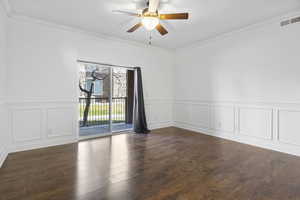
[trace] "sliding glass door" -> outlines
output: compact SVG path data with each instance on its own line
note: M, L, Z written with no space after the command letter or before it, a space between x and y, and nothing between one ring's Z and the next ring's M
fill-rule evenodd
M133 102L133 76L130 76L130 75L132 71L125 68L117 67L113 67L112 70L112 116L112 132L116 132L133 129L132 128Z
M79 136L82 138L89 138L110 135L113 133L132 129L133 90L133 75L132 71L125 68L108 66L102 64L86 62L79 62L79 107Z

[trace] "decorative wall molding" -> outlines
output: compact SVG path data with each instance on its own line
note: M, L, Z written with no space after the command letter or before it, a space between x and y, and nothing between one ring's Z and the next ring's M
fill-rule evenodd
M300 149L300 133L299 135L300 125L299 121L300 117L300 109L278 109L277 116L277 140L280 142L285 144L298 146Z
M24 151L32 150L36 149L49 147L61 145L74 143L78 142L78 139L74 137L67 137L63 138L57 138L49 140L42 140L38 142L30 143L26 143L16 145L12 145L9 149L9 153Z
M191 106L190 107L189 109L191 113L191 117L190 115L192 121L191 122L192 124L196 124L203 129L210 129L211 127L210 119L209 118L211 110L211 106L208 104L202 103L204 104L195 104Z
M62 104L62 103L67 104L71 103L72 104L77 104L78 102L78 100L74 99L33 99L23 99L20 97L15 97L13 98L9 98L5 100L6 103L10 105L14 105L18 104L22 105L23 104L59 104L57 103ZM173 99L169 98L145 98L145 104L162 103L173 103ZM1 103L1 98L0 101ZM14 99L19 99L17 100Z
M6 101L4 99L0 99L0 104L1 106L6 104Z
M235 130L235 107L230 105L213 104L211 105L210 106L211 110L210 115L210 129L214 130L215 131L228 132L226 133L234 134Z
M19 99L17 100L7 99L6 102L9 105L20 105L37 104L39 105L44 104L77 104L78 102L78 101L70 99L27 99L17 98L18 97L12 99Z
M72 143L77 141L77 117L74 111L77 108L73 101L63 101L28 101L8 102L8 110L11 117L9 122L10 128L9 132L12 136L12 144L10 148L10 152L14 152L39 148L61 144Z
M298 107L300 110L300 102L298 101L273 102L263 101L240 101L236 100L236 101L231 100L233 101L226 100L228 101L220 100L209 100L191 99L173 99L174 103L179 104L187 104L185 103L194 104L205 104L212 105L210 104L219 105L229 105L248 106L266 108L274 108L272 107L284 108L288 107L293 108Z
M0 168L1 168L8 155L8 148L5 146L3 146L0 150Z
M29 107L25 108L12 108L11 113L10 128L14 143L21 143L30 142L43 139L42 138L43 126L43 112L41 108L35 107ZM23 133L28 133L26 134Z
M55 107L51 108L47 108L46 111L46 117L47 125L46 129L47 133L46 134L47 138L61 137L70 136L75 133L76 121L76 114L74 111L74 107ZM66 116L71 116L70 118L66 118ZM66 119L70 121L65 121Z
M150 130L158 129L163 128L170 127L174 126L174 123L171 121L167 121L165 122L153 123L149 123L149 125L148 125Z
M239 142L288 153L296 155L300 155L300 138L295 130L299 130L298 120L300 117L300 104L296 103L283 103L263 104L255 102L251 103L246 102L232 103L219 101L215 102L189 100L183 101L184 100L172 102L170 99L148 100L146 106L148 124L150 129L154 129L172 126L180 127L210 135L228 139ZM69 104L61 100L57 102L53 101L34 101L30 102L26 101L22 102L8 103L9 110L12 115L24 111L41 112L42 117L40 121L42 121L41 139L32 137L32 141L28 140L22 141L23 140L14 141L13 146L9 149L11 152L76 142L77 140L77 128L76 114L73 114L73 118L64 126L58 125L57 131L53 134L49 134L49 127L56 126L55 119L59 120L63 113L76 113L76 103L69 100ZM217 125L220 121L221 124L227 124L226 128L218 128ZM18 126L12 124L13 116L9 127ZM52 119L52 125L48 122ZM173 111L174 113L174 123L173 120ZM253 119L259 119L254 122Z
M245 136L253 137L257 137L258 139L273 140L273 110L274 109L249 106L239 106L238 109L238 123L237 125L238 133ZM243 113L243 109L244 111L244 116Z
M193 41L193 43L190 43L182 46L176 49L178 51L183 51L189 49L191 49L204 46L208 44L229 38L236 35L237 34L239 34L253 30L262 28L269 25L273 24L278 23L278 26L280 26L280 22L287 19L294 17L296 17L300 15L300 11L298 7L297 9L288 13L278 16L273 17L269 19L264 20L257 23L251 24L244 27L227 32L215 35L203 40Z
M174 102L174 126L187 129L205 134L228 139L239 142L253 145L265 148L300 156L300 135L296 130L300 130L300 125L299 121L300 117L300 103L274 103L270 104L253 102L254 103L244 102L233 103L220 101L216 102L212 101L179 100ZM230 125L231 121L233 123L231 131L227 128L215 128L219 123L224 124ZM193 118L208 119L210 120L204 124L198 121L193 120ZM211 110L209 112L204 112L201 106ZM228 108L222 111L220 108ZM202 113L200 113L198 109L202 109Z
M150 47L146 44L142 42L135 41L123 39L118 37L115 37L102 33L95 32L87 30L74 26L69 25L65 25L50 21L49 20L41 19L35 17L29 16L25 14L16 12L11 6L9 6L10 10L7 14L8 16L11 20L27 22L49 27L54 29L66 31L95 38L98 39L109 41L116 42L123 44L128 45L139 47L166 50L164 51L174 52L174 49L164 47L157 45L153 45Z
M161 103L168 103L173 102L173 99L169 98L145 98L145 102L154 103L156 102Z
M173 124L173 101L170 99L146 99L145 103L146 115L147 122L150 129L156 129L170 126L170 124Z
M7 101L7 104L10 117L9 120L10 129L9 131L12 136L12 144L8 151L14 152L64 144L78 142L78 137L79 127L77 119L78 119L77 101L57 99L58 100L36 100L34 99L30 100ZM172 126L173 125L172 116L172 104L174 102L170 99L147 99L146 108L146 115L148 123L150 129L154 129Z
M8 153L9 149L8 151L9 142L11 141L6 141L6 139L9 140L9 139L8 135L7 137L3 134L7 134L8 125L6 119L7 121L6 103L4 99L0 99L0 118L2 122L1 124L0 131L1 131L0 134L2 134L2 136L0 142L0 169L3 164L6 158L7 158Z
M101 39L128 44L131 45L149 48L150 47L143 43L110 36L105 34L84 30L80 28L76 27L68 26L45 20L43 20L30 16L16 12L12 7L9 2L9 0L0 0L0 5L1 3L6 12L8 17L15 20L20 20L39 24L58 29L72 32L92 36ZM250 31L254 29L258 29L273 23L280 23L280 21L293 17L300 15L300 9L295 10L290 12L283 15L277 16L255 23L227 32L218 34L210 37L206 39L195 41L176 48L168 48L156 45L151 48L157 48L165 50L172 52L183 50L189 48L193 48L206 45L212 42L224 39L240 33Z

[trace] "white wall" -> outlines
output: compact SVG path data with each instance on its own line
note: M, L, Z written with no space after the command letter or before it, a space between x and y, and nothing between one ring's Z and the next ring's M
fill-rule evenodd
M300 49L300 28L299 23L284 27L279 26L279 19L278 20L259 25L190 47L178 50L176 54L177 59L175 68L174 85L175 102L174 109L174 118L176 126L183 127L234 140L299 155L300 155L300 63L299 55Z
M5 100L6 94L6 70L7 66L6 66L7 44L7 17L1 3L0 4L0 168L7 155L9 143L10 142L9 137L9 135L7 131L7 116Z
M55 26L31 20L12 18L9 22L9 42L8 99L10 118L10 130L13 140L11 151L20 150L68 142L76 140L76 134L77 124L76 120L78 87L78 72L77 59L130 66L141 66L143 74L145 97L147 101L147 116L150 127L154 128L169 125L172 121L172 80L173 54L167 50L105 39L78 32L67 28L63 29Z
M300 67L299 52L300 42L298 38L300 31L299 23L281 28L278 21L251 28L208 42L178 50L176 54L159 48L145 46L119 41L104 39L84 33L35 21L13 17L9 20L8 41L8 67L7 76L9 123L9 130L12 140L11 151L15 151L69 142L76 141L77 122L76 117L78 70L76 59L132 66L141 66L143 71L147 114L150 127L154 128L172 125L172 112L176 126L238 141L294 154L300 155L299 118L300 120Z

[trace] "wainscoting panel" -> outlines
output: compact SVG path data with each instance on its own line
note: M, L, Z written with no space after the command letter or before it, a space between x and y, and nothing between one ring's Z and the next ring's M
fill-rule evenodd
M234 133L235 129L235 111L233 106L216 105L212 105L211 108L211 128L212 130L221 131L229 133Z
M10 115L10 133L12 136L12 144L10 148L10 152L13 152L63 144L70 143L78 141L78 130L79 128L77 119L78 117L78 102L65 100L53 100L49 101L21 101L15 102L11 101L8 103L8 107ZM168 99L148 99L145 106L149 128L152 129L167 127L173 125L172 115L173 101Z
M147 120L150 121L155 121L155 117L151 111L152 109L150 104L146 104L145 106L146 116Z
M238 102L225 102L220 101L216 102L188 100L174 100L174 126L202 133L252 145L274 150L300 156L300 103L260 103ZM208 130L206 124L210 124Z
M0 169L6 159L8 154L8 149L10 142L10 138L8 134L8 122L7 124L8 118L7 113L6 104L4 100L0 99L0 121L2 122L0 125Z
M152 129L167 127L172 125L173 119L172 108L173 110L173 102L172 100L160 99L147 99L145 105L146 112L146 116L149 128Z
M2 147L0 150L0 168L1 168L8 155L8 149L6 147Z
M19 102L9 102L8 107L10 118L9 127L10 125L10 132L12 136L12 144L9 151L12 152L27 150L62 144L71 143L77 141L77 102L71 101L21 101Z
M42 131L43 121L42 110L39 108L33 108L27 107L29 108L25 108L13 109L12 112L11 127L13 139L15 143L20 143L31 142L36 140L40 140L42 139L42 135L43 129Z
M278 113L278 139L280 142L292 145L295 145L300 147L300 110L279 110Z
M239 134L240 134L252 137L256 137L262 139L272 140L273 136L273 113L272 109L268 109L251 107L239 107L238 110L238 119L239 123L238 126L238 130Z
M185 123L193 124L192 123L191 116L190 118L191 113L188 111L192 110L190 109L191 105L188 104L176 103L174 107L174 121Z
M70 136L75 132L74 127L75 129L76 124L73 123L77 122L75 118L76 114L73 107L65 107L67 108L61 107L63 108L51 108L47 109L47 137L51 138L52 137L57 137Z
M159 108L160 109L155 111L158 113L159 113L158 118L159 123L164 122L172 122L172 110L173 106L171 101L167 102L162 105L158 106Z
M189 107L190 116L191 122L191 124L201 127L203 129L209 129L210 127L210 120L209 116L210 110L210 106L207 104L191 104Z

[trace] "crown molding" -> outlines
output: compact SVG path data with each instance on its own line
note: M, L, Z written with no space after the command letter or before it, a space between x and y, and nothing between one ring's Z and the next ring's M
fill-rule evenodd
M179 52L182 50L193 48L201 47L214 42L228 38L234 35L253 30L261 28L271 24L278 23L283 20L300 15L300 8L298 8L285 14L277 16L255 23L250 24L246 26L230 31L222 33L209 37L205 39L197 40L184 45L172 48L169 48L158 45L154 45L150 46L142 42L129 40L97 32L88 31L81 28L67 25L64 25L50 21L44 20L37 18L29 16L25 14L18 13L14 11L9 2L9 0L0 0L0 6L2 3L2 6L6 12L7 16L12 19L17 20L25 21L47 26L53 28L67 31L77 33L94 37L99 39L108 40L115 42L119 42L124 44L147 48L164 50L173 53Z
M108 35L102 33L85 30L81 28L73 26L67 25L65 25L42 19L41 19L23 14L17 12L13 10L9 2L9 0L0 0L6 12L7 16L11 19L18 21L24 21L46 26L57 29L71 32L80 34L94 37L99 39L108 40L125 44L130 45L146 48L154 49L158 49L166 51L173 53L175 52L175 49L163 47L164 46L155 45L151 45L151 46L142 42L136 41L128 40L121 38Z
M158 45L151 45L151 46L142 42L135 41L129 40L124 39L96 32L89 31L78 27L66 25L64 25L52 22L46 20L42 20L40 19L15 12L14 12L10 14L9 18L13 20L26 22L33 23L44 26L48 26L48 27L60 30L62 30L79 34L87 36L89 36L104 40L108 40L113 42L117 42L129 45L135 46L152 49L158 49L174 53L175 49L163 47Z
M174 51L179 52L182 50L190 49L204 46L211 43L225 39L234 36L234 35L265 27L266 26L273 24L278 23L278 27L280 24L280 22L289 18L295 17L300 15L300 10L299 8L297 9L282 15L277 16L255 23L245 26L241 28L215 35L206 39L195 41L191 43L178 47Z

